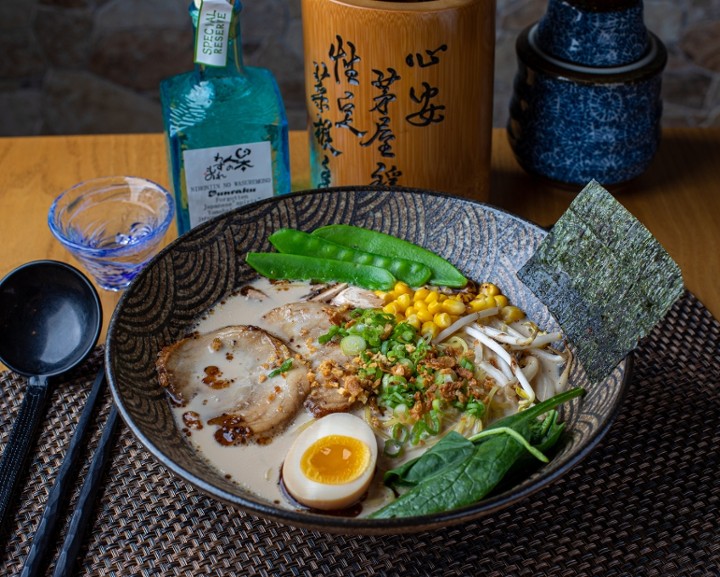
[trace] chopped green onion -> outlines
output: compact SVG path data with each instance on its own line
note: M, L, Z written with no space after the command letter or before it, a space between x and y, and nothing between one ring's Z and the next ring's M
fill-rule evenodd
M403 453L404 449L403 445L397 441L393 439L389 439L385 441L384 448L384 454L389 457L394 458L399 457Z
M402 365L408 369L412 372L415 372L415 366L413 362L413 361L408 358L404 357L406 358L399 358L397 364L398 364Z
M415 445L419 444L421 440L425 438L431 434L428 428L427 423L425 419L419 419L413 426L411 430L411 443Z
M408 409L407 405L403 404L397 404L393 409L393 414L397 417L404 417L408 414Z
M464 357L459 360L459 365L467 370L473 371L474 369L474 364L468 359Z
M481 418L485 412L486 409L484 404L480 401L475 399L470 399L464 407L464 411L470 415L476 418Z
M289 371L293 366L293 358L287 358L279 367L275 369L268 373L268 377L272 378L278 375Z
M350 334L350 335L343 337L340 343L340 347L343 353L347 356L357 356L367 348L367 343L363 337L358 335Z
M425 415L426 427L427 432L431 435L435 435L440 434L441 428L442 412L433 409Z
M409 433L406 426L400 423L396 423L392 429L392 438L396 441L403 444L408 440Z
M325 344L333 339L333 337L341 333L342 330L340 326L332 325L326 334L322 335L317 339L320 344Z

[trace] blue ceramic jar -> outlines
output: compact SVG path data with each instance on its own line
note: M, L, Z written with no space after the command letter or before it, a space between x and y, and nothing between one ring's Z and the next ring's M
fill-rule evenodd
M642 174L655 155L659 142L662 110L661 75L667 60L665 46L642 24L642 2L610 0L602 2L574 0L550 0L544 19L521 32L516 45L518 65L510 107L508 130L510 143L518 161L527 172L561 183L583 185L594 179L607 186L622 183Z

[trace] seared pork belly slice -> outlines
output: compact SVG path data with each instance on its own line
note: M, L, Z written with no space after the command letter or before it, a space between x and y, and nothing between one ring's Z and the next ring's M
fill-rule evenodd
M332 305L314 301L303 301L286 304L271 310L262 317L262 324L272 333L285 341L288 346L294 351L309 359L326 354L323 346L318 345L318 338L328 332L331 326L343 323L345 319L341 310Z
M344 309L326 303L313 301L291 303L274 309L263 315L263 323L271 332L286 342L291 349L304 357L310 364L313 385L305 403L306 407L316 418L334 412L349 411L354 401L347 395L343 394L339 388L350 364L350 359L344 355L336 343L318 344L318 338L327 333L331 326L345 322Z
M285 373L270 377L270 373L289 358L294 357L293 352L279 339L256 327L239 325L226 327L206 334L191 336L162 349L156 362L160 384L167 388L174 403L180 406L192 405L208 424L219 426L214 438L223 444L238 444L250 440L265 441L293 420L309 392L307 369L300 361L294 359L292 368Z

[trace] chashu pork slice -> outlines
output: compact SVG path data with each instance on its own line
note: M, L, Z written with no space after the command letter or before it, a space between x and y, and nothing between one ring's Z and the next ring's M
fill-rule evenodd
M344 283L340 284L327 285L313 294L308 300L327 303L340 307L345 305L355 308L380 308L384 303L383 298L378 296L372 291Z
M318 338L327 333L332 326L344 322L343 307L316 301L303 301L291 303L276 308L263 315L263 326L287 343L290 348L308 361L318 386L312 387L305 402L305 407L317 418L331 413L348 411L355 402L338 388L346 372L344 367L348 365L350 360L336 343L318 344Z
M309 391L306 369L301 362L293 359L293 367L284 373L270 376L271 372L294 355L284 342L258 327L237 325L223 328L209 333L195 335L181 340L162 349L156 363L160 384L166 387L175 405L186 406L199 414L201 421L218 427L214 437L222 444L230 445L253 441L266 442L293 420L300 409Z

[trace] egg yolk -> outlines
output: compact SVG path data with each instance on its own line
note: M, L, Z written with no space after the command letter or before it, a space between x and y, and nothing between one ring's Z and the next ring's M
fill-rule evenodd
M303 454L300 464L302 472L308 479L320 483L332 485L338 485L350 482L356 479L367 469L370 459L370 451L366 444L355 438L342 435L329 435L314 442Z

